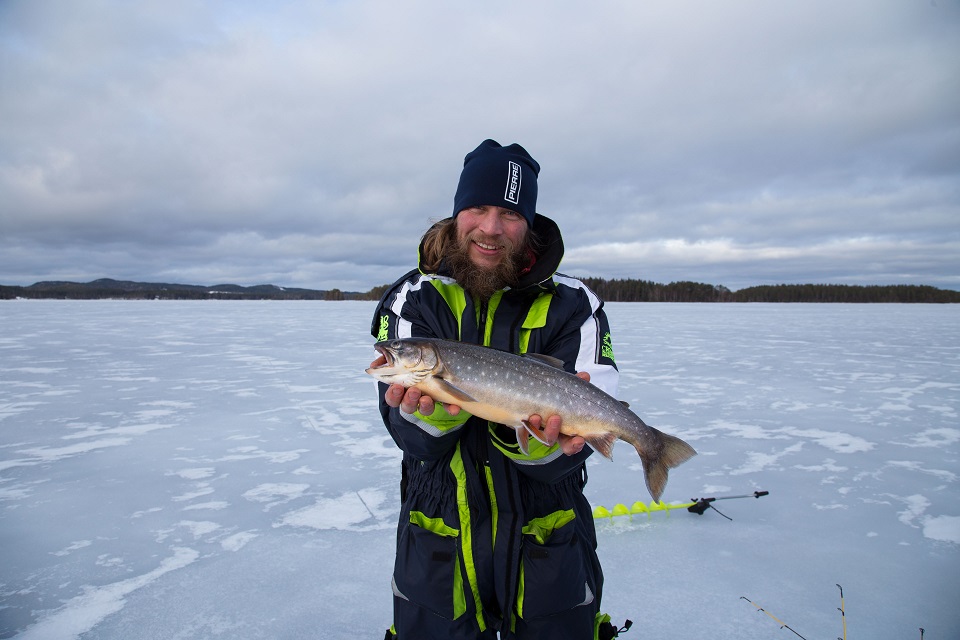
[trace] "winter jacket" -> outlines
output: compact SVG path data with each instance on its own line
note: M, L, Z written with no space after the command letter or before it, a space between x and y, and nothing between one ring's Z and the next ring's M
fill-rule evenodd
M434 613L438 624L454 621L463 629L499 629L502 638L514 637L512 633L563 612L580 611L591 620L598 614L603 578L597 556L592 511L582 492L586 479L585 460L592 452L588 444L578 455L565 456L557 443L550 448L530 438L528 455L520 452L513 428L483 421L462 411L453 417L438 404L432 415L407 414L384 403L385 384L379 382L380 412L388 431L404 453L394 585L395 601L401 608L410 603ZM540 353L560 359L568 372L588 371L593 383L615 396L618 374L613 357L607 320L600 300L581 281L556 273L564 247L556 223L539 214L533 224L544 248L516 287L496 292L486 304L472 300L441 265L438 274L412 270L385 291L373 318L372 333L378 340L411 337L455 339L519 353ZM418 627L418 637L434 637L429 631ZM399 640L405 637L395 609Z

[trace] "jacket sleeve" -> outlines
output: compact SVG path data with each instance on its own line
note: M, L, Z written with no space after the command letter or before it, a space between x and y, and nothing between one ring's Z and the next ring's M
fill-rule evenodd
M419 411L409 414L386 404L385 395L388 385L377 382L380 413L384 423L398 447L418 460L434 460L442 458L456 443L470 415L464 411L453 417L439 403L430 416L422 415ZM378 341L400 338L417 337L443 338L441 323L428 321L420 311L424 290L420 287L423 283L418 272L411 272L384 294L374 315L371 332Z
M570 309L569 315L563 313L552 333L553 337L544 346L543 352L566 363L566 369L572 373L585 371L590 374L592 383L616 398L619 376L613 357L609 324L601 301L593 292L577 281L570 279L576 286L570 287L562 294L566 299L560 307ZM579 454L568 456L563 453L558 443L549 448L531 438L528 456L508 451L503 451L517 465L521 472L543 482L556 482L577 470L593 450L588 444Z

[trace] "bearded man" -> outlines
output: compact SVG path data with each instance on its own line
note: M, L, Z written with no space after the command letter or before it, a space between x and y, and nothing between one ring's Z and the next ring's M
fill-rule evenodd
M592 451L582 438L561 434L562 416L530 416L530 426L541 431L543 443L531 438L527 454L521 451L513 428L480 420L455 406L436 403L416 389L378 383L381 417L403 456L401 475L401 508L393 579L394 621L386 637L402 640L505 639L550 638L580 640L616 637L617 629L600 610L603 575L597 555L592 509L582 493L587 480L585 461ZM569 372L579 374L615 397L618 378L602 301L580 281L556 272L563 255L563 243L557 223L536 212L538 163L517 143L505 147L488 139L465 157L451 216L434 224L421 239L418 266L387 289L374 314L372 333L378 341L412 337L444 338L484 345L516 353L540 353L559 359Z

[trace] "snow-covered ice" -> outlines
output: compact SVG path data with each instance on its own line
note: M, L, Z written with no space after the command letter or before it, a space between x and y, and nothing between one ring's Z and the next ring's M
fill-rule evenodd
M376 414L373 381L362 371L374 357L369 329L372 302L5 301L0 307L0 638L178 638L380 638L390 622L390 588L400 457ZM626 638L735 639L794 637L741 597L752 600L810 640L842 636L838 583L843 586L849 639L912 638L924 627L926 640L960 638L960 419L960 307L927 305L616 304L608 304L623 398L645 421L688 440L701 454L671 473L665 501L769 491L768 497L720 501L703 517L681 510L598 520L599 550L605 569L604 608L618 621L635 621ZM596 506L647 500L637 457L621 444L612 463L594 455L586 494Z

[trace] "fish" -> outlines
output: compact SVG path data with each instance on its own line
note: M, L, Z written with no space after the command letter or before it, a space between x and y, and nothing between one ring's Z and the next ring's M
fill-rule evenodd
M562 417L561 433L581 437L595 450L612 461L613 444L620 439L633 445L641 459L646 487L655 501L659 501L668 479L668 471L696 455L696 450L681 439L650 426L623 403L587 381L564 370L562 360L539 354L516 354L484 346L434 338L405 338L378 342L373 346L383 357L383 363L378 361L365 372L381 382L417 389L437 402L457 405L473 416L514 428L521 451L528 453L530 435L543 443L540 433L528 423L531 415L540 415L544 420L552 414Z

